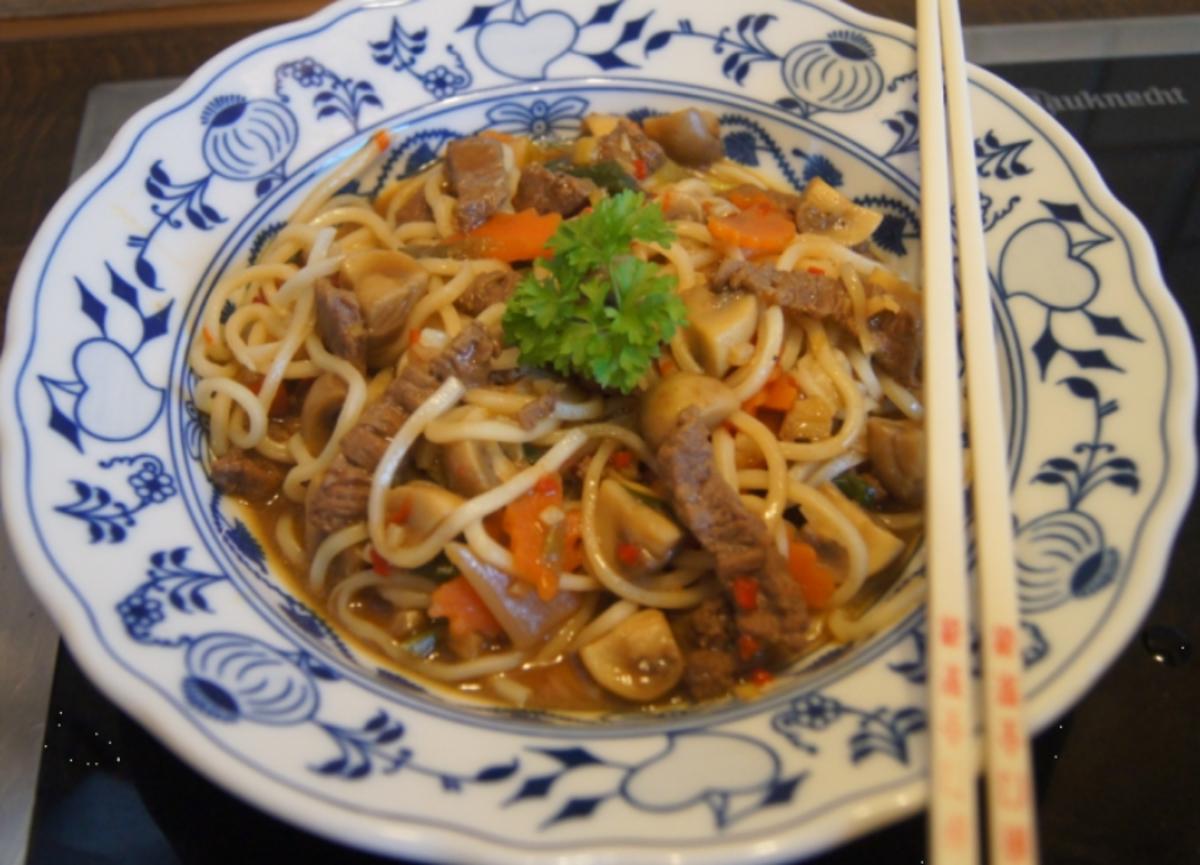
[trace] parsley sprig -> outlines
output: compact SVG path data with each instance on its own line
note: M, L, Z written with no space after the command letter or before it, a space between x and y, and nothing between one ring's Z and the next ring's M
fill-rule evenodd
M592 212L562 223L548 243L553 254L545 263L546 277L531 272L521 280L508 304L503 323L506 340L519 348L523 363L590 378L601 385L629 393L645 375L663 345L686 320L685 307L675 291L675 277L663 274L659 265L636 258L630 248L634 240L668 245L675 239L657 203L647 203L641 192L626 191L598 203Z

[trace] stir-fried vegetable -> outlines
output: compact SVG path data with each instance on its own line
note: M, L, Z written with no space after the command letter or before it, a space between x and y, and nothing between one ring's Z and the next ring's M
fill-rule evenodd
M540 214L532 208L515 213L498 212L469 234L469 238L478 242L478 251L484 257L498 259L508 263L528 261L550 255L551 251L546 245L561 223L561 217L558 213Z
M846 472L836 478L833 482L845 496L860 505L867 508L876 508L879 503L881 490L860 475L852 472Z
M457 637L464 637L476 632L488 638L497 638L504 633L500 624L468 581L460 575L438 586L431 594L431 602L428 612L432 618L447 618L450 635Z
M756 203L728 216L709 216L708 229L719 243L755 252L773 253L782 251L796 236L796 227L790 215L776 208Z
M504 511L503 528L509 539L514 562L514 575L534 586L542 600L551 600L558 592L558 573L577 569L582 563L581 515L577 508L563 512L563 491L561 479L556 473L541 478L534 488L508 505Z
M760 409L766 409L776 411L788 411L796 400L799 394L799 389L790 376L782 373L780 369L776 367L765 386L749 398L743 405L743 409L748 413L754 414Z
M793 541L789 546L788 564L791 575L800 585L807 603L811 607L819 609L827 606L836 589L832 574L820 561L816 550L812 545L799 541Z

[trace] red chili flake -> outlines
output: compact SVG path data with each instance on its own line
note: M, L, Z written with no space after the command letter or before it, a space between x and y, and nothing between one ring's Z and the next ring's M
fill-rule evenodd
M810 274L820 276L824 276L825 272L822 268L816 267L808 267L806 271Z
M765 685L774 680L773 674L768 670L761 668L756 668L750 672L747 678L752 683L759 686Z
M533 490L540 495L554 495L558 489L558 485L557 478L553 475L548 474L541 477L536 483Z
M388 149L390 145L391 138L388 132L384 130L378 130L371 139L378 151L382 152Z
M390 563L373 548L370 552L372 567L375 573L381 576L387 576L390 570Z
M636 179L640 181L645 179L648 174L648 167L644 159L636 158L633 161L634 175Z
M626 469L633 463L633 455L628 451L620 450L612 455L611 461L617 469Z
M641 551L635 544L627 543L620 543L617 547L617 559L624 565L629 566L633 566L638 564L641 558Z
M740 634L737 639L737 647L739 656L742 661L748 661L756 655L757 655L761 647L758 640L750 634Z
M734 579L732 583L732 592L735 603L742 611L754 611L758 605L758 583L754 578L743 576Z
M407 499L402 502L398 508L388 519L389 524L402 525L406 524L411 516L412 510L412 504L411 499Z

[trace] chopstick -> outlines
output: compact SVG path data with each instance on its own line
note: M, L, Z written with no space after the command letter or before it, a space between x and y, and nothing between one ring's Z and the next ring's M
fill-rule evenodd
M1019 626L1003 420L961 24L957 0L918 0L918 61L921 147L923 256L925 271L928 524L940 557L929 560L929 668L932 757L930 821L931 860L937 865L977 862L973 743L967 701L970 678L965 638L946 646L948 629L965 635L967 600L961 489L961 415L958 405L957 363L929 363L929 358L956 358L950 225L945 162L948 151L954 184L966 366L979 592L989 859L992 865L1032 865L1038 861L1028 737L1022 709ZM946 143L945 114L949 114L949 152ZM946 534L958 535L959 544L946 539ZM943 82L947 109L942 107Z
M964 525L962 429L957 356L957 335L947 162L946 117L943 95L941 48L936 0L917 0L919 139L920 143L922 280L924 303L924 390L926 429L926 524L928 704L931 751L928 841L933 865L974 865L978 860L974 728L971 702L966 551Z
M968 80L958 0L940 0L941 21L958 237L973 474L981 640L985 697L985 755L990 861L996 865L1034 863L1038 860L1029 738L1023 712L1021 680L1023 665L1020 649L1013 534L1000 384L972 129Z

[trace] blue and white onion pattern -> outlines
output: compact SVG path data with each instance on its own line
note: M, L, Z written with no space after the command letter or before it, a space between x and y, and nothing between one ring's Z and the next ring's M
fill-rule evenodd
M1015 536L1015 549L1018 571L1020 608L1023 613L1045 612L1075 598L1088 596L1109 584L1116 575L1119 555L1116 549L1106 546L1102 529L1095 519L1083 512L1074 510L1060 510L1041 515L1018 529Z
M202 144L204 160L213 172L228 179L238 181L254 180L279 171L296 146L299 135L299 126L295 117L289 109L278 101L266 99L247 100L238 96L222 96L212 101L205 109L201 118L206 128Z
M284 726L304 723L314 716L319 704L318 688L311 675L285 655L258 640L242 635L218 632L204 635L189 645L185 660L189 674L183 682L184 695L192 706L217 720L231 722L243 719L262 724Z
M846 113L861 110L875 102L884 87L884 73L875 57L875 49L862 34L852 31L833 31L824 39L805 42L793 47L782 60L782 75L785 86L809 113L818 110Z

